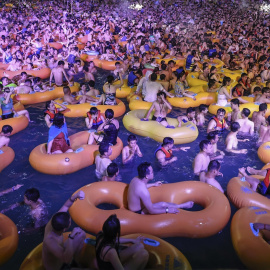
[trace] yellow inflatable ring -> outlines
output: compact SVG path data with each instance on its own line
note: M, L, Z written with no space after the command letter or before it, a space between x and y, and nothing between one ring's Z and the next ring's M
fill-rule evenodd
M241 74L243 73L242 69L241 71L232 71L228 69L221 69L218 73L221 75L225 75L223 76L230 77L233 81L237 81L241 78Z
M46 147L45 143L38 146L34 148L30 154L29 159L30 164L34 169L38 171L46 174L59 175L68 174L72 173L89 166L93 164L96 156L98 152L99 145L88 145L89 133L88 131L82 131L69 136L71 148L76 151L71 153L55 154L47 154ZM112 147L112 154L110 157L112 160L118 157L121 153L123 146L123 144L120 138L117 138L117 144Z
M0 150L0 172L5 168L14 160L15 156L15 154L12 148L4 146Z
M50 68L42 68L44 69L36 70L22 70L14 71L0 70L0 77L4 77L4 71L7 74L10 79L11 79L16 76L21 74L21 72L25 72L29 75L36 77L41 77L39 78L44 79L49 78L51 72Z
M264 143L259 147L258 152L258 156L261 161L265 163L265 164L270 162L270 142L266 142Z
M192 72L188 74L186 79L189 86L191 87L200 85L204 85L208 86L208 85L207 81L206 81L199 79L198 80L199 74L198 72Z
M266 197L252 190L249 183L248 182L243 179L245 178L233 177L229 182L227 186L227 193L230 200L237 208L241 208L247 206L255 206L264 208L270 210L270 200ZM264 178L261 176L253 176L255 177L262 180Z
M123 120L123 124L127 130L135 134L146 137L149 137L161 143L165 137L170 137L174 139L174 144L180 144L189 143L195 140L198 136L198 130L196 126L191 122L184 123L181 127L177 127L178 123L177 119L169 118L167 116L167 120L170 126L175 126L175 129L166 128L160 124L156 121L141 121L142 118L144 118L147 112L146 110L134 110L129 112L124 116Z
M52 91L41 92L37 92L32 94L18 94L14 96L14 100L18 101L25 105L34 104L48 101L53 100L57 98L65 96L64 95L63 90L63 86L59 87L56 86ZM74 84L70 89L72 93L79 91L79 87L80 87L79 83L74 83Z
M80 189L85 192L85 199L75 202L69 211L74 222L86 230L97 234L101 229L105 220L112 214L116 214L121 223L121 234L124 235L132 233L149 233L161 237L181 236L195 238L207 237L215 234L222 230L229 220L231 212L230 206L226 197L217 189L207 184L196 181L186 181L178 183L166 184L159 187L150 188L149 190L152 202L165 201L172 202L177 204L189 201L205 206L203 210L194 212L181 209L179 214L142 215L132 212L127 209L127 191L128 185L121 182L98 182L85 186ZM102 203L112 203L120 209L110 210L102 210L95 207Z
M162 57L161 55L158 59L158 57L155 57L156 61L157 64L161 64L161 61L164 61L166 65L167 64L168 64L169 61L173 60L177 66L181 67L185 67L186 63L186 59L185 58L181 59L178 59L174 57L170 58L166 58L164 59L160 58Z
M0 265L4 264L5 262L9 260L17 249L18 245L18 240L19 240L17 228L13 221L11 220L6 216L0 213Z
M191 270L191 266L185 256L177 249L173 246L167 242L157 237L148 234L144 234L140 236L142 236L146 238L143 242L145 248L149 253L149 258L148 262L146 266L147 269L155 269L157 265L161 265L162 269L179 270ZM43 244L40 244L29 253L21 265L19 270L45 270L42 264L42 248ZM92 269L98 270L95 260L96 256L95 247L91 244L84 244L80 256L78 263L85 267ZM141 235L136 234L129 235L123 236L123 238L134 239ZM86 242L90 237L90 241L95 242L95 237L86 233ZM65 241L68 237L69 233L67 232L63 234Z
M63 98L59 98L59 99L54 100L59 103L63 103L69 110L67 110L64 114L65 116L70 117L86 117L87 112L89 112L90 108L93 107L97 107L100 112L104 114L107 109L112 109L114 112L114 117L118 117L124 114L126 110L125 104L120 100L116 98L117 105L94 105L94 103L92 103L92 105L88 103L69 105L67 103L63 102ZM56 104L56 108L60 106Z
M258 231L254 230L253 224L256 223L270 224L270 211L259 207L250 206L252 207L245 207L237 211L232 220L231 227L231 236L233 245L236 252L238 256L245 266L249 269L258 270L269 270L270 260L270 246L263 237L269 239L270 235L269 231L262 230Z
M132 110L136 110L140 109L149 110L152 104L152 102L143 101L141 97L142 96L137 95L133 95L130 97L129 108L132 112Z

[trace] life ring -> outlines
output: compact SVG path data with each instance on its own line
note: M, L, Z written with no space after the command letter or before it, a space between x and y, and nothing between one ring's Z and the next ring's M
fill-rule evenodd
M237 82L241 77L242 72L243 73L242 69L241 71L232 71L228 69L221 69L218 73L218 74L228 77L230 77L232 80Z
M43 68L39 70L22 70L14 71L0 70L0 77L4 77L4 71L7 75L7 77L11 79L16 76L22 74L20 73L25 72L29 75L36 77L41 77L39 78L44 79L49 78L51 72L50 68Z
M189 143L195 140L198 136L198 130L196 126L191 122L184 123L181 127L177 127L178 123L177 119L169 118L167 117L168 124L176 127L173 129L167 128L163 126L156 121L141 121L142 118L144 118L147 112L146 110L134 110L129 112L124 116L123 120L123 124L127 130L138 135L151 138L161 143L165 137L170 137L174 139L174 143L177 144Z
M209 66L210 69L213 65L214 66L218 69L223 68L223 66L226 64L221 60L216 58L212 60L214 61L212 63L211 64L208 60Z
M264 237L270 238L270 232L263 230L259 232L254 229L253 224L256 223L270 224L270 211L263 208L254 206L249 207L245 207L241 209L236 212L232 219L231 226L231 237L234 248L238 256L245 266L249 269L258 270L269 270L270 260L270 245L265 241Z
M231 212L230 206L226 197L217 189L205 183L194 181L188 181L163 185L159 187L150 188L149 190L152 202L167 201L177 203L192 201L205 207L203 210L194 212L181 209L179 214L142 215L127 210L127 191L128 185L123 182L96 182L83 187L80 190L84 191L86 199L77 201L73 204L69 210L72 218L78 225L86 230L97 234L101 229L105 220L112 214L116 214L120 221L121 225L121 234L124 235L134 233L150 233L156 236L161 237L181 236L195 238L208 237L217 233L223 229L229 220ZM103 203L112 203L120 209L110 210L102 210L95 207Z
M167 242L157 237L146 234L141 235L146 238L143 242L145 248L149 253L149 259L146 268L149 269L155 269L158 264L162 266L162 269L179 270L177 269L186 270L191 270L191 266L185 256L177 249L173 246ZM89 244L85 243L81 251L79 263L84 267L97 270L97 266L95 262L96 254L94 245L95 241L95 237L91 235L86 234L85 242L89 242ZM29 253L21 265L19 270L45 270L42 264L42 250L43 244L41 243ZM123 238L131 239L135 239L140 236L139 234L133 234L129 235L123 236ZM63 233L64 240L68 239L69 232Z
M266 142L262 144L259 148L257 154L258 152L258 156L261 161L265 163L265 164L270 162L270 142Z
M48 101L53 100L57 98L62 97L64 96L63 87L64 86L58 87L56 86L53 90L44 92L38 92L31 94L18 94L13 97L13 101L14 100L18 101L25 105L34 104ZM79 83L77 83L75 82L73 86L70 87L71 92L73 93L79 91L79 87L80 87Z
M149 110L152 104L152 102L143 101L141 96L134 94L133 93L132 97L130 97L129 105L129 109L132 110Z
M208 83L206 81L199 79L198 80L199 74L198 72L192 72L188 74L186 78L187 82L190 87L195 86L202 85L206 85L207 87Z
M12 148L4 146L0 150L0 172L5 168L14 160L15 156L15 154Z
M247 206L255 206L264 208L270 210L270 200L266 197L256 192L251 189L250 185L244 178L234 177L229 182L227 186L227 193L230 200L237 208L241 208ZM263 176L253 176L255 177L262 180Z
M69 136L71 148L76 151L71 153L55 154L47 154L46 148L46 144L41 144L34 148L31 152L29 157L29 161L32 167L36 170L42 173L56 175L61 175L68 174L72 173L89 166L93 164L96 156L98 152L99 145L88 145L87 142L89 138L89 131L82 131ZM118 157L121 153L123 146L123 144L120 138L117 138L117 144L112 147L112 154L110 157L112 160Z
M64 114L65 116L70 117L85 117L87 113L90 109L92 107L97 107L100 112L104 114L107 109L112 109L114 112L114 117L118 117L124 114L126 110L125 104L120 100L116 98L117 105L95 105L94 103L88 104L90 103L76 104L70 105L63 102L63 98L61 98L54 100L57 102L62 103L70 110L67 110ZM57 109L60 106L56 104Z
M123 63L120 61L114 61L100 60L98 67L100 67L101 64L101 68L105 70L115 71L114 70L116 69L115 64L117 62ZM95 64L95 61L94 62Z
M97 57L99 56L95 55L81 54L80 56L81 60L86 61L84 62L89 62L95 60L93 59L97 59Z
M0 265L4 264L6 262L12 257L18 246L18 240L19 240L17 228L13 221L6 216L0 213Z

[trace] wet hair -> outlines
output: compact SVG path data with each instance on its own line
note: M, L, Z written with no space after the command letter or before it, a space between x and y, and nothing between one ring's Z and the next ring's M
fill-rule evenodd
M56 113L53 120L53 125L57 127L57 128L61 128L64 124L64 115L60 113Z
M112 162L107 168L107 174L109 177L113 177L119 170L118 165L116 163Z
M217 130L213 131L212 131L208 133L207 138L209 141L214 140L215 140L217 134L218 135L219 134Z
M88 83L90 87L95 87L95 81L91 80L88 82Z
M118 61L116 62L115 63L115 67L116 65L120 65L122 64Z
M111 109L107 109L105 112L105 117L109 119L113 119L114 115L114 111Z
M220 107L217 111L217 114L222 113L225 115L226 113L225 109L221 108Z
M63 89L64 94L66 95L66 94L70 93L70 87L68 86L64 86Z
M107 81L109 84L113 83L114 79L115 78L111 75L107 76Z
M2 128L2 133L5 134L12 133L13 129L12 126L8 125L4 125Z
M251 113L249 109L248 108L244 108L242 111L243 115L246 117L248 117L250 114Z
M150 80L152 81L156 81L157 79L157 74L153 73L150 75Z
M267 104L265 103L263 103L259 105L259 111L266 111L267 109Z
M208 107L208 106L204 104L200 104L199 107L199 111L201 112L209 108Z
M99 146L99 151L101 155L103 155L107 152L109 151L110 144L109 143L101 142Z
M208 87L211 88L216 84L216 81L212 79L210 79L208 83Z
M165 92L161 91L160 90L157 94L157 97L163 96L165 99L166 97L167 96Z
M136 71L135 74L138 74L140 77L143 76L142 70L140 69Z
M56 231L60 232L69 227L70 223L70 215L66 212L59 212L55 214L54 214L51 221L52 228Z
M216 67L215 66L211 66L210 73L212 73L215 69L216 71Z
M231 125L231 131L233 132L237 132L240 128L240 124L237 122L233 122Z
M165 137L163 140L162 146L165 146L169 144L174 144L174 142L173 138L169 137Z
M221 166L219 162L220 161L214 160L210 161L210 162L208 166L208 171L210 171L219 170Z
M256 92L260 92L262 89L258 86L256 86L253 90L254 94Z
M128 136L127 140L128 142L133 141L137 141L137 137L134 135L132 134Z
M185 74L185 71L180 72L182 73L178 73L177 77L177 81L182 78Z
M202 140L199 145L201 151L203 151L206 146L212 143L208 140Z
M162 70L166 70L167 66L166 64L162 64L161 67Z
M90 114L93 115L97 113L98 113L98 111L97 107L91 107L89 111Z
M111 244L115 245L116 250L118 251L119 246L120 228L120 222L116 215L114 214L115 215L111 215L104 223L102 229L103 234L103 238L102 243L99 244L102 246L103 246L107 245L111 243Z
M262 94L267 93L265 92L269 92L269 88L267 87L263 87L262 90Z
M160 80L165 80L166 76L165 74L161 74L160 76Z
M138 173L138 177L141 179L145 178L147 174L151 173L150 172L150 171L149 167L151 166L151 163L148 162L144 162L142 163L137 167Z
M246 73L242 73L241 76L242 79L244 77L248 75Z
M226 76L223 78L222 86L226 86L228 82L229 83L231 80L231 78Z
M66 64L64 62L64 60L63 62L62 60L58 62L58 66Z
M189 113L195 112L195 108L191 107L187 108L186 114L191 114Z
M28 74L25 72L21 72L21 76L26 75Z
M35 188L29 188L31 189L27 189L24 194L28 201L29 200L34 202L38 202L37 201L40 197L40 195L39 191Z
M230 101L230 102L235 105L238 105L239 108L240 103L238 99L236 98L235 98Z

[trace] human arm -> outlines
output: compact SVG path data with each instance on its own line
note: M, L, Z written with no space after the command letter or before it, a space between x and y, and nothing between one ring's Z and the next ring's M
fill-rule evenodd
M193 171L195 175L199 175L201 173L202 169L201 163L202 165L203 163L201 157L201 155L199 154L195 157L194 162L194 164Z
M151 113L155 107L155 103L157 102L153 102L148 112L147 113L146 117L142 119L147 120L148 120Z
M171 160L167 160L165 159L165 155L160 149L158 152L157 150L156 157L161 165L164 166L165 166L177 160L177 156L176 158L175 156L170 159Z
M63 68L62 73L63 73L65 77L68 82L68 83L71 87L71 84L66 73L64 69Z
M85 197L85 193L82 191L78 191L78 192L72 195L64 204L60 209L58 212L67 212L69 209L77 199L83 200Z
M239 154L245 154L247 153L247 149L237 149L239 150L233 149L233 141L234 140L230 139L227 141L226 139L226 151L229 152Z
M214 131L218 128L216 128L216 123L214 119L212 119L209 123L207 129L207 133L212 132L210 131Z
M5 190L0 192L0 196L2 196L9 193L19 189L19 188L23 186L24 185L18 184L17 185Z
M117 84L114 85L115 89L121 88L123 86L124 82L122 78L121 72L120 74L119 72L120 82L121 83Z
M135 149L131 148L128 146L124 147L124 148L122 152L122 163L125 164L132 160L135 155L135 151L136 151Z
M63 111L67 109L68 108L64 105L60 103L53 101L52 100L53 104L56 104L60 106L61 108L60 109L58 108L59 111Z
M270 231L270 224L256 223L253 224L254 229L259 230L266 230Z
M162 100L169 110L172 110L172 107L170 103L165 99L163 95L161 96Z
M53 123L50 121L50 117L47 113L45 117L46 118L44 118L46 123L49 128L51 127ZM48 152L47 151L47 153L48 153Z
M144 156L143 155L140 150L139 146L137 144L136 149L137 150L135 150L138 156L140 157Z
M52 68L50 75L50 80L49 78L50 86L51 88L52 85L52 80L54 77L53 69Z

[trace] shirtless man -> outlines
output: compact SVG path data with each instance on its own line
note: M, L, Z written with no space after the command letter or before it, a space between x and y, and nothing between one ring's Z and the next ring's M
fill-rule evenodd
M105 175L103 176L101 181L120 181L117 178L117 177L119 174L119 169L117 164L113 162L112 163L108 165L106 172L107 175Z
M237 119L237 121L240 125L239 133L240 132L247 134L253 135L254 133L254 123L250 120L248 118L250 114L250 110L246 108L244 108L241 113L241 119Z
M99 90L95 88L95 81L91 80L88 82L90 90L86 93L86 95L91 96L98 96L100 94Z
M208 106L204 104L200 104L199 107L199 112L196 116L197 127L198 126L203 126L205 122L206 118L205 120L205 117L208 112Z
M208 140L202 140L199 145L200 149L200 151L196 156L193 163L193 170L195 175L201 175L199 174L203 171L207 171L207 169L211 159L210 157L213 152L211 142Z
M175 155L174 157L172 151L177 151L181 150L186 152L191 147L181 147L173 148L174 144L174 140L170 137L165 137L161 146L159 146L155 152L155 155L157 159L161 166L165 166L175 161L177 161L177 157Z
M262 80L260 76L258 76L260 75L256 76L255 80L255 84L252 85L251 90L251 94L255 93L254 92L254 90L256 87L260 87L262 89L264 87L264 83L263 85Z
M80 227L75 227L69 235L68 239L64 243L63 237L63 233L69 228L71 223L71 219L68 213L67 213L69 209L77 199L83 200L85 197L84 191L79 191L71 196L65 203L61 208L52 218L46 225L45 230L43 242L42 257L42 261L44 266L46 270L70 269L66 267L68 267L72 260L77 258L84 244L85 233ZM79 270L79 267L74 269Z
M163 86L166 91L170 90L169 89L170 83L169 81L166 81L166 75L165 74L161 74L160 77L159 83Z
M170 213L177 214L180 208L189 208L193 207L194 202L190 201L185 203L180 204L176 204L167 202L162 202L152 203L150 195L148 189L152 187L157 187L161 185L161 182L157 182L152 184L148 184L148 182L154 179L154 174L153 169L150 163L144 162L139 165L137 169L138 169L138 176L134 177L129 184L127 197L128 205L129 210L136 213L141 214L164 214Z
M126 164L133 160L133 158L137 155L138 157L142 157L143 156L138 145L137 144L137 138L134 134L128 136L128 145L123 148L122 153L122 163L125 164Z
M230 101L232 110L231 114L227 117L233 122L237 122L236 121L241 118L241 113L239 108L240 104L239 100L236 98L235 98Z
M31 81L32 80L26 79L23 85L22 85L15 87L15 90L17 94L28 94L32 92L33 91L31 85L32 84Z
M217 176L222 175L223 177L222 173L219 172L221 166L219 162L217 160L213 160L209 163L207 172L201 172L200 177L200 181L206 183L215 187L221 191L223 194L224 192L224 191L219 183L215 178Z
M99 146L99 155L97 155L95 159L96 171L95 169L96 176L98 179L102 179L103 176L106 175L107 168L112 162L109 158L109 157L112 153L112 149L110 145L106 143L101 143Z
M270 97L269 99L270 93L270 89L268 87L264 87L262 90L262 95L257 97L259 98L256 99L257 104L258 103L265 103L269 104L270 102Z
M142 121L148 121L151 113L154 109L155 110L152 120L156 121L167 128L175 128L174 126L170 126L167 121L166 117L168 110L171 110L172 108L171 104L166 100L166 95L164 92L160 91L161 92L157 93L157 101L154 101L147 114L145 118L142 119Z
M4 125L2 128L2 130L0 134L0 149L5 146L8 146L10 141L9 135L10 136L13 130L13 128L9 125Z
M263 125L261 125L259 132L259 138L257 144L259 145L263 143L268 142L270 141L270 116L268 116L267 120L268 124L267 126Z
M219 131L224 131L224 130L229 128L224 118L225 116L226 111L222 108L221 108L217 110L217 115L210 120L207 129L207 133L211 132L212 131L218 130Z
M69 86L64 86L63 89L64 95L63 100L69 104L73 105L74 104L81 104L86 102L87 97L85 95L80 97L80 98L77 99L72 96L71 91Z
M267 104L265 103L263 103L259 105L259 111L257 112L253 112L252 119L252 120L254 123L254 128L255 132L259 132L261 127L262 126L266 126L265 113L266 115L267 108Z
M245 154L248 152L247 149L237 149L238 143L239 141L246 142L244 141L249 141L249 139L240 140L237 138L237 134L240 128L240 124L237 122L233 122L231 125L231 132L227 135L225 143L226 143L226 151L233 153L240 154Z
M211 157L215 159L223 159L223 158L225 155L225 153L217 148L217 143L219 139L218 131L212 131L208 133L207 138L211 143L212 147L212 152ZM218 152L221 154L217 155L217 153Z
M54 77L55 83L58 86L62 86L63 84L63 76L65 77L69 84L70 86L71 84L66 73L64 69L64 61L59 61L58 64L59 65L51 70L50 79L50 86L52 86L52 80Z
M197 124L196 117L195 119L196 113L195 108L191 107L189 107L188 109L187 107L186 115L180 116L177 117L178 122L178 124L179 122L178 127L181 127L182 125L182 123L187 123L188 121L193 122L196 126Z
M164 74L166 77L165 76L165 81L169 82L170 78L170 75L168 71L167 70L167 65L166 64L162 64L161 67L160 75Z

